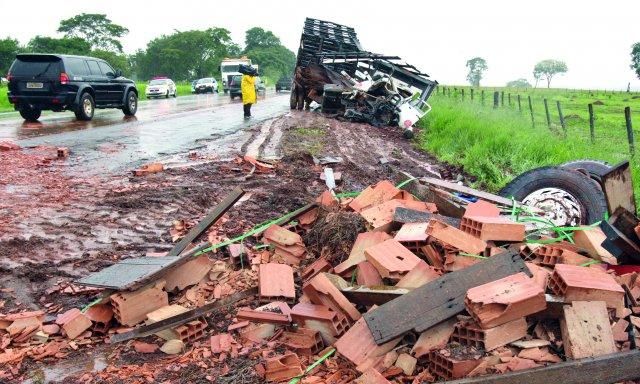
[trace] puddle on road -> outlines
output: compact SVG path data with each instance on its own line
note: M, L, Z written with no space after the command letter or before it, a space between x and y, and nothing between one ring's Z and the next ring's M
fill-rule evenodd
M61 381L70 376L82 372L99 372L104 370L108 364L105 351L100 354L100 355L92 358L88 356L85 358L80 357L73 360L64 360L54 364L46 366L40 366L32 370L30 378L23 382L27 384L35 384L56 382Z

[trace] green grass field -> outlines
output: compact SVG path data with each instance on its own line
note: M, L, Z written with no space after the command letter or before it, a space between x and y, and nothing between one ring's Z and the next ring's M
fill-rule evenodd
M461 88L450 86L450 94L443 95L442 88L429 99L433 109L420 123L423 129L417 140L417 145L449 163L463 166L465 171L477 177L479 185L495 192L520 173L543 165L557 165L567 161L581 159L596 159L615 163L630 158L624 115L624 107L631 106L634 131L637 137L640 126L640 93L615 93L600 91L588 91L548 89L525 90L485 88L485 104L481 103L480 90L475 90L473 102L470 97L470 88L465 88L465 96L463 101ZM590 140L588 104L600 101L602 105L594 105L595 123L595 143ZM632 168L635 184L636 196L640 196L640 163L632 158ZM493 90L505 91L504 106L493 109ZM556 104L558 99L561 103L566 122L566 138L559 122ZM548 101L552 123L551 129L547 125L543 101L545 97ZM535 124L532 124L528 104L528 95L532 98ZM521 94L522 112L517 108L517 93ZM512 100L511 106L507 105L509 92Z

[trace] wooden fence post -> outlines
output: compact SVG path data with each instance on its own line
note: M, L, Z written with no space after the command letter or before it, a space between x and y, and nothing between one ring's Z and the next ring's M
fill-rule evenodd
M508 93L508 104L510 108L511 106L511 95L512 94Z
M550 116L547 99L545 98L543 99L545 110L547 123L549 128L551 128L551 123Z
M590 133L591 143L594 144L595 142L595 134L594 115L593 104L589 103L591 104L588 104L589 120Z
M631 112L630 107L626 106L624 110L626 126L627 133L630 153L632 157L635 155L635 144L634 133L632 127Z
M485 103L485 91L483 90L481 90L481 102L483 106Z
M532 123L532 127L535 127L534 115L533 110L531 97L532 96L528 95L528 103L530 111L531 119Z
M470 90L470 98L472 102L474 99L474 90L472 87Z
M461 90L461 98L463 102L465 98L465 91L463 87Z
M501 91L501 106L504 106L504 91Z
M522 112L521 101L521 97L518 93L517 98L518 108L519 112Z
M563 115L560 101L556 101L557 105L558 112L559 116L560 123L563 130L563 133L566 139L567 133L564 117Z

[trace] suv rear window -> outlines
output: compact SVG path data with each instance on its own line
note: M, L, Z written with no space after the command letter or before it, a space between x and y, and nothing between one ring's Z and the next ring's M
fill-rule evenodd
M57 77L60 72L60 60L56 58L42 58L37 60L21 59L16 59L11 67L10 72L13 76L44 77Z
M72 75L81 76L90 75L90 73L86 63L84 59L74 58L66 58L65 61L65 71Z

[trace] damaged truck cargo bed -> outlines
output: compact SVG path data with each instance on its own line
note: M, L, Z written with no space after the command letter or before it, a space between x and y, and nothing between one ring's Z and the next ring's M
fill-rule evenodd
M368 123L375 126L397 126L401 128L405 137L409 138L413 137L413 126L432 109L427 101L438 83L412 65L403 62L399 57L372 53L363 49L353 28L326 21L307 18L304 25L298 52L290 103L292 109L309 109L311 101L321 105L323 113L358 122Z

